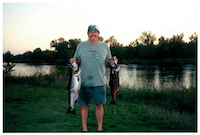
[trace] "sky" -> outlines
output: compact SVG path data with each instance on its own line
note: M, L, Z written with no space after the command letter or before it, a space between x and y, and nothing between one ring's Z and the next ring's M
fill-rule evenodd
M143 31L150 31L155 34L157 39L162 36L170 38L174 35L184 33L184 41L189 42L189 38L195 31L198 35L198 0L124 0L69 0L61 1L59 0L51 2L40 0L41 1L36 0L28 3L24 1L3 0L2 4L3 12L2 40L3 44L3 53L10 51L12 55L22 54L29 50L33 52L36 48L40 48L43 50L50 50L50 42L55 39L63 38L67 41L70 39L79 38L83 41L88 40L87 31L88 25L95 24L99 26L100 34L105 40L112 36L116 38L118 42L124 45L129 45L129 43L140 37Z

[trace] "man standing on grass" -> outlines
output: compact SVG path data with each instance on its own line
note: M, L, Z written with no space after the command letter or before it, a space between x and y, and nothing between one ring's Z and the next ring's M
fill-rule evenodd
M78 102L81 105L80 112L81 119L83 131L87 132L87 127L88 109L91 97L93 98L93 101L95 105L95 112L98 126L97 131L102 131L103 118L104 112L103 106L106 102L106 75L105 77L106 71L106 64L109 62L114 62L111 58L111 53L109 48L107 44L98 40L99 34L100 34L99 29L96 25L90 25L88 28L88 36L89 40L81 43L77 46L76 51L73 58L70 59L70 63L77 62L77 63L81 63L81 81L82 79L81 87L79 95ZM118 61L116 57L113 57L113 59Z

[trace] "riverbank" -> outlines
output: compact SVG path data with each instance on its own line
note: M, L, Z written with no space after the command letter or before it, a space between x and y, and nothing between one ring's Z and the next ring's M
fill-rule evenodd
M190 89L177 91L171 90L165 90L157 91L149 89L143 89L137 90L124 88L120 88L120 96L117 96L117 106L108 106L108 103L104 105L104 109L105 113L104 118L103 129L107 132L134 132L153 131L155 132L160 131L164 132L173 131L180 132L187 131L192 132L197 131L196 124L196 113L195 109L196 97L196 88L192 88ZM81 129L81 124L79 112L80 105L77 103L75 107L77 116L70 115L68 116L65 115L68 108L68 94L65 90L67 86L66 81L52 82L51 83L45 80L41 81L37 81L28 77L22 79L15 77L13 81L11 77L4 82L4 132L79 132ZM91 132L96 131L97 126L95 112L92 102L89 108L88 129ZM110 101L110 89L107 87L107 100ZM189 106L192 108L185 107L183 106Z
M119 59L119 64L150 64L154 65L152 64L161 65L169 65L169 66L173 65L190 64L197 64L196 59L190 58L183 58L177 59L173 58L161 59L148 59L136 58L134 59ZM48 61L44 61L40 60L36 61L30 60L17 60L14 62L19 63L28 63L36 65L42 65L40 64L51 65L61 65L63 64L58 62L56 63ZM66 62L65 65L67 62L66 60Z

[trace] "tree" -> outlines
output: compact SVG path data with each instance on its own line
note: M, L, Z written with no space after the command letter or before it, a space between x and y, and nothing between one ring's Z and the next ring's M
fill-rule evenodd
M3 57L3 62L12 62L14 58L10 51L8 51L3 55L4 59Z
M197 54L197 48L196 50L197 46L197 43L198 37L196 33L192 34L189 38L190 40L188 48L189 48L188 53L189 57L194 58L196 58Z
M43 51L39 48L37 48L32 52L35 53L41 53Z
M54 63L59 64L65 65L66 63L67 65L68 60L66 59L69 59L74 53L78 44L82 42L81 39L70 39L69 41L65 41L64 38L59 38L58 41L56 39L51 41L50 44L50 46L51 48L55 48L56 56L56 62Z
M135 41L131 42L130 42L129 46L131 47L135 47L143 44L139 43L139 41L138 40L140 39L136 39Z
M78 44L82 42L81 39L70 39L68 42L68 48L69 48L75 51Z
M183 33L179 35L177 33L176 37L174 34L170 40L170 42L177 42L184 43L183 36L184 38L184 33Z
M23 59L26 61L32 60L33 58L33 53L30 51L26 51L23 55Z
M100 37L99 35L98 40L103 42L104 40L104 39L101 35Z
M55 48L54 49L59 55L61 58L63 56L63 52L64 54L68 48L68 42L65 41L64 38L59 38L58 41L58 43L56 39L51 41L50 46L51 48Z
M189 37L191 43L192 42L197 43L198 36L197 36L196 32Z
M50 48L56 47L55 48L56 51L57 42L57 39L53 40L50 42Z
M169 52L170 56L167 57L182 58L186 57L187 53L187 47L183 39L184 35L183 33L179 35L177 33L176 37L174 34L170 40L169 47Z
M58 39L59 43L63 43L65 41L64 38L60 38Z
M38 61L42 59L43 55L42 54L42 50L40 48L36 48L33 52L33 59L36 61Z
M54 62L56 59L55 55L56 57L56 52L54 51L46 50L42 52L43 56L43 58L42 58L45 63L54 63Z
M147 55L147 57L151 59L153 55L153 47L154 43L156 40L155 34L152 34L151 31L145 31L143 32L142 33L142 34L138 40L142 43L140 44L143 44L143 46L147 46L147 48L144 48L148 50L146 53L148 53L143 55Z
M3 71L5 75L11 75L11 72L15 70L12 69L16 66L16 64L13 60L14 58L12 54L11 55L10 51L6 52L3 56L4 56L4 61L3 65L4 69Z
M113 36L112 36L104 42L106 42L106 43L110 45L110 47L117 47L115 46L121 47L124 45L119 43L118 43L116 38Z
M156 58L167 58L169 55L169 45L170 39L167 38L166 40L164 36L162 36L159 38L159 42L158 45L156 49L156 53L155 54Z
M138 40L144 45L146 46L151 45L153 45L156 40L155 34L152 34L151 31L145 31L143 32L142 33L142 34L139 38Z
M53 47L56 53L55 62L57 64L61 64L65 65L66 63L67 56L68 44L70 44L63 39L65 38L59 38L58 41L56 39L51 41L50 44L50 46L52 49Z
M170 42L168 38L166 40L164 36L161 36L159 39L159 45L166 44Z

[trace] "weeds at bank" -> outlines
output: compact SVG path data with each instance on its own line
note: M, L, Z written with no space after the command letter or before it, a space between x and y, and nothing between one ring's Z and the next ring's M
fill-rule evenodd
M5 77L4 84L4 131L6 132L10 131L23 132L77 132L82 130L79 112L80 105L77 103L75 107L77 116L70 115L68 116L65 115L68 108L68 93L65 91L67 84L65 80L56 80L56 78L50 78L54 81L48 81L44 76L36 75L31 77L12 77L14 76ZM108 106L108 104L104 105L104 118L103 129L108 132L121 132L162 131L196 131L196 118L195 114L196 92L195 88L180 91L170 90L163 90L159 91L147 89L134 90L121 87L119 96L117 96L117 106ZM93 104L91 103L89 110L88 127L89 131L96 131L97 126L95 113ZM108 87L107 92L107 100L110 101L110 91ZM185 104L186 107L182 106Z

